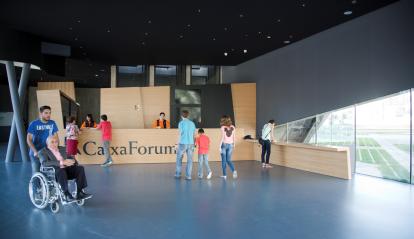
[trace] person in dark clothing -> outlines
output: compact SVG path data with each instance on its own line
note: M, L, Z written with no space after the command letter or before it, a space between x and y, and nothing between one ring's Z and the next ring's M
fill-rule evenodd
M71 201L75 200L72 196L68 189L68 179L75 179L77 187L77 193L76 200L85 199L92 197L92 195L86 193L83 189L87 187L87 182L85 172L83 166L78 165L77 161L73 159L66 159L65 154L60 152L58 146L58 141L57 137L53 136L49 136L47 139L47 147L46 147L39 151L39 157L42 167L52 167L55 169L55 173L56 179L60 185L64 193L65 201Z

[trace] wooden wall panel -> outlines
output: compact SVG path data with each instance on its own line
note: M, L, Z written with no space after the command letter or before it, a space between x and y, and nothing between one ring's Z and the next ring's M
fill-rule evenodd
M65 94L71 98L75 101L76 101L75 91L74 82L38 82L38 90L60 90Z
M236 83L231 85L233 106L235 118L236 127L244 129L246 134L250 134L254 138L256 135L256 83Z
M111 152L115 164L134 163L172 163L176 162L176 154L174 150L170 151L177 141L178 137L178 129L113 129L113 139L111 143L112 148ZM85 129L80 136L78 148L80 153L78 157L79 162L83 164L101 164L104 160L104 156L98 153L101 146L101 132L94 129ZM237 129L236 140L236 147L233 156L233 160L253 160L253 148L251 143L241 140L244 133L244 129ZM222 161L219 153L220 129L205 129L206 134L210 137L211 143L209 157L209 161ZM197 162L197 150L195 150L193 160ZM157 154L155 150L158 150L158 153L167 151L169 153ZM186 161L185 156L183 161Z
M141 88L144 119L144 125L147 129L151 128L152 122L159 118L159 113L163 111L166 115L166 119L170 121L170 86L161 86L159 87L143 87Z
M51 119L55 121L57 125L59 130L58 132L60 143L60 145L64 145L65 132L63 118L62 112L62 108L60 96L60 91L58 90L38 90L37 93L37 101L39 106L48 105L51 107Z
M101 101L100 110L101 114L106 114L111 122L114 129L140 129L144 128L144 121L142 100L141 93L141 89L138 87L127 87L123 88L101 88Z
M270 163L277 165L288 167L330 176L346 179L352 179L351 168L350 154L348 148L339 148L324 147L300 144L289 144L273 143L271 150ZM261 148L255 140L253 144L255 160L260 161Z

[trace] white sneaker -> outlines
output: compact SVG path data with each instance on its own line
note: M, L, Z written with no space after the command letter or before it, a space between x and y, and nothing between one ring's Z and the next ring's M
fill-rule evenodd
M207 174L207 179L211 179L212 175L212 172L209 172L208 176Z
M226 176L222 175L224 176L220 176L221 178L226 179L228 177Z
M238 177L237 172L238 171L234 171L233 174L233 178L236 179Z

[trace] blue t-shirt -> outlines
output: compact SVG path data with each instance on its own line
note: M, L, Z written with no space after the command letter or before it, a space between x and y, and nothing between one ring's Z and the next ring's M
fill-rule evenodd
M180 135L180 140L179 144L194 144L194 136L196 128L194 122L188 119L184 119L180 121L178 126Z
M46 141L47 139L50 135L54 135L58 130L58 128L54 120L50 120L46 123L43 123L39 118L38 120L32 121L29 126L28 131L28 133L33 134L32 141L35 147L38 151L45 147L46 147ZM31 149L30 150L30 155L34 155Z

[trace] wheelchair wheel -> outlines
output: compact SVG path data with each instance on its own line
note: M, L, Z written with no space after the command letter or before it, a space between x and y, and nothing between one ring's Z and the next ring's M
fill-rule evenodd
M76 203L78 206L83 206L85 202L85 200L83 199L79 200L77 200Z
M56 201L50 204L50 209L53 213L57 213L58 212L60 207L58 201Z
M38 172L34 174L30 180L29 185L29 194L31 201L35 207L40 208L38 209L43 209L47 206L50 194L49 189L46 178L42 173Z

